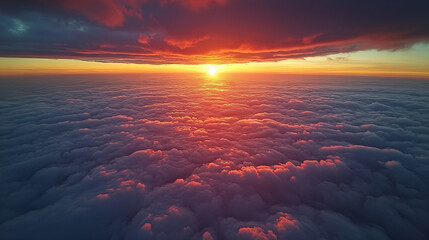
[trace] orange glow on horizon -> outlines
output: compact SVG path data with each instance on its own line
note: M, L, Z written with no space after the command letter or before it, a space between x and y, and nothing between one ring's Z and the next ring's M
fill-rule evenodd
M406 77L429 78L429 70L426 53L429 49L429 44L418 44L408 50L402 50L393 52L389 51L363 51L351 53L316 57L310 57L303 59L292 59L275 62L256 62L213 65L209 64L203 65L171 64L158 65L146 64L122 63L111 63L95 62L72 59L15 58L0 57L0 76L29 75L51 75L74 74L126 74L163 73L181 73L208 74L212 77L217 77L220 73L224 74L233 73L261 73L319 75L337 75L399 77Z

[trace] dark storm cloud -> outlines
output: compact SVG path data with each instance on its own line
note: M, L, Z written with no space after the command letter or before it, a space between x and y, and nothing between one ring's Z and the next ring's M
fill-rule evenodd
M429 190L428 154L429 130L428 86L426 82L409 80L405 82L379 79L351 79L342 81L304 78L298 81L265 77L263 81L242 80L211 82L152 76L138 77L135 82L128 79L109 80L102 76L79 76L63 77L63 81L34 79L27 81L16 79L2 82L1 94L0 163L0 235L6 240L27 239L36 236L43 239L348 239L422 239L428 238Z
M151 63L186 63L272 61L294 58L300 58L369 49L398 49L429 39L428 15L429 3L423 0L339 1L341 0L313 1L207 0L203 1L185 0L124 0L118 1L110 0L72 1L42 0L40 1L11 1L1 3L0 55L5 56L66 58L77 58L97 61Z

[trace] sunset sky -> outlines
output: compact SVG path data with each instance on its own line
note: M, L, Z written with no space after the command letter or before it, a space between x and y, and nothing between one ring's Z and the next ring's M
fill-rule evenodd
M47 0L1 1L0 6L0 75L83 73L204 72L208 65L216 65L220 72L265 72L307 74L337 74L429 77L428 57L429 51L428 2L423 0L403 1L295 1L221 0L126 0L122 1L110 0L73 1Z
M425 240L429 240L429 0L0 0L0 240Z

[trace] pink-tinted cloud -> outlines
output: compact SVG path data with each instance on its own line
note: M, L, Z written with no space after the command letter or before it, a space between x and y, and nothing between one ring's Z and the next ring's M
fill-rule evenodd
M181 4L186 7L196 11L199 10L208 8L211 5L216 4L221 5L225 4L229 1L232 1L230 0L160 0L161 4L162 5L170 3L176 3Z
M250 228L251 227L247 227L243 228L240 228L238 232L239 235L247 237L247 239L260 240L277 240L277 238L275 234L270 230L267 232L265 232L262 228L258 227L254 227Z

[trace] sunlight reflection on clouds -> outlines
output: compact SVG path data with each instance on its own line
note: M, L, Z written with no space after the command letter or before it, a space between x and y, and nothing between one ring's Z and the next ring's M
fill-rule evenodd
M262 77L247 81L226 79L221 81L159 77L130 80L125 77L109 81L100 76L87 81L75 77L60 83L47 80L37 82L2 82L9 90L1 93L1 155L0 234L11 239L22 239L34 235L49 239L288 239L331 238L335 236L342 239L403 239L411 235L415 239L424 239L428 234L428 190L429 113L427 83L418 81L407 83L396 80L372 79L289 79L283 76Z

